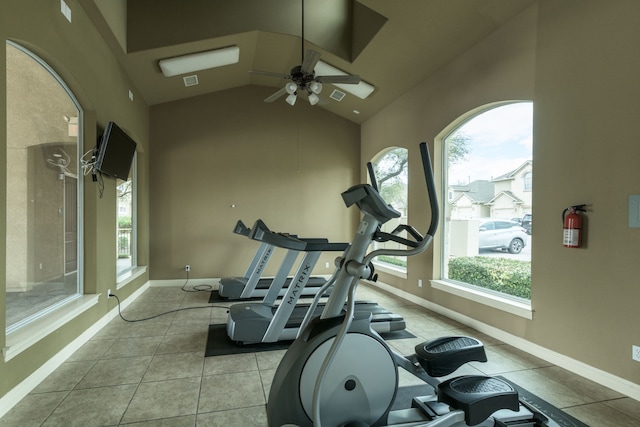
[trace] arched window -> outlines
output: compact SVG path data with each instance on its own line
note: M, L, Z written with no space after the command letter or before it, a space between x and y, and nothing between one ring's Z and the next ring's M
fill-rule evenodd
M397 147L393 147L382 151L375 156L372 162L374 173L378 187L378 191L385 201L392 206L402 214L400 218L391 220L382 225L382 231L389 232L393 231L398 224L407 224L408 200L408 149ZM406 273L406 257L398 256L382 256L376 258L376 263ZM391 248L398 249L402 248L399 244L392 242L381 243L377 242L374 244L376 248Z
M7 194L6 273L6 330L10 332L78 296L82 293L82 214L81 205L82 183L80 168L82 110L73 95L61 79L43 60L24 48L12 42L6 42L7 114L7 171L6 190Z
M510 297L530 300L531 281L530 283L532 237L530 224L532 208L532 129L533 107L531 102L518 102L489 108L460 123L443 141L444 145L445 194L450 196L443 202L444 221L442 245L442 278L460 285L471 286L478 292L497 292Z

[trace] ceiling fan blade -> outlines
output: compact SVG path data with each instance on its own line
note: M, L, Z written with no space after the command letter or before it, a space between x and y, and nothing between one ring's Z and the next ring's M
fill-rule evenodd
M333 75L329 76L317 76L315 80L321 83L328 83L349 84L358 84L361 80L360 76L356 75Z
M317 94L317 95L319 98L318 106L319 105L328 105L329 103L329 99L325 96L321 94Z
M271 72L267 71L253 70L249 70L248 73L250 74L261 75L278 78L284 79L288 79L292 76L279 73Z
M319 52L312 50L307 50L304 56L301 66L301 71L305 74L312 74L317 63L320 58L321 54Z
M279 90L263 100L266 102L272 102L276 100L286 94L286 90L284 87Z

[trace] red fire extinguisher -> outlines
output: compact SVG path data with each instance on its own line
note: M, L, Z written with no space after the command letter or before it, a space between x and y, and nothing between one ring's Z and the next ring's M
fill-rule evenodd
M563 246L569 248L580 248L582 243L583 223L583 219L579 212L586 212L585 204L571 206L571 207L564 210L562 215L563 217Z

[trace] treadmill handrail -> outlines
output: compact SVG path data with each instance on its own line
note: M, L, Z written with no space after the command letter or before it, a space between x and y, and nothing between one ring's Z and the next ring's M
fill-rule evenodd
M243 220L238 220L234 228L233 232L240 235L245 236L249 236L249 235L251 231L242 221Z
M273 232L266 226L262 220L258 219L254 224L248 237L257 241L263 242L282 248L304 251L307 245L307 243L291 236Z
M271 231L262 220L258 219L254 225L249 236L251 239L267 243L282 248L295 250L305 252L344 252L349 245L348 243L336 242L330 242L325 238L300 238L296 236L288 234L278 233Z
M332 242L308 242L305 251L312 252L344 252L349 245L348 243Z

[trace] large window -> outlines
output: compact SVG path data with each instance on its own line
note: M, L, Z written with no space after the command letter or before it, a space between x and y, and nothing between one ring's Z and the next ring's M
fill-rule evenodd
M28 322L82 294L82 217L81 207L82 181L79 177L79 154L81 147L79 125L82 121L79 105L62 80L47 64L27 50L8 41L6 45L7 115L7 165L6 188L7 192L6 275L6 317L7 333L16 330Z
M116 205L117 225L117 276L119 282L129 276L132 270L136 265L136 163L135 156L128 179L126 181L118 179L116 190L117 201Z
M408 150L404 148L395 147L383 151L377 155L372 164L379 192L383 199L397 210L401 212L401 218L393 219L382 225L382 231L391 233L400 224L407 224L408 200ZM406 257L400 256L381 256L376 258L377 264L405 272L407 264ZM376 249L383 248L400 249L405 248L401 245L392 241L383 243L377 242L373 243ZM407 237L405 232L398 234L403 237Z
M445 188L443 193L449 195L444 202L444 221L442 259L443 278L488 293L497 293L510 298L530 300L531 247L534 241L531 234L532 190L532 122L533 106L529 101L504 105L489 109L460 124L444 141Z

